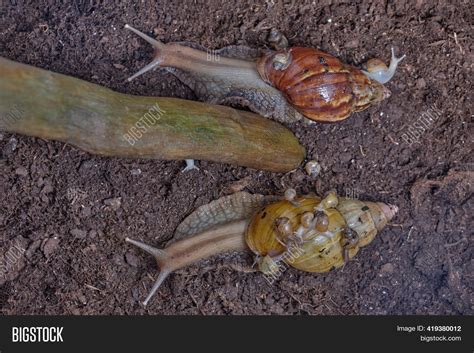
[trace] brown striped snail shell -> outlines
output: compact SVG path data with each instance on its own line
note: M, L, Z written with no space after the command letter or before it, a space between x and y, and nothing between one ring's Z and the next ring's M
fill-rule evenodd
M313 120L323 122L333 122L345 119L354 112L360 111L388 97L391 93L382 84L369 77L360 70L352 66L344 64L338 59L331 55L314 48L292 47L263 55L257 62L257 69L263 80L276 88L283 93L290 104L306 117Z

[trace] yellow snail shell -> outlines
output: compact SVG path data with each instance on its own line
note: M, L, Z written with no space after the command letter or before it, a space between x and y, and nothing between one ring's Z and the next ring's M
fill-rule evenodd
M396 208L382 203L368 202L345 198L340 198L338 203L333 202L335 195L331 194L324 201L317 197L301 197L292 202L285 200L279 201L266 206L254 215L249 224L245 235L247 244L251 250L261 258L268 257L280 259L292 267L309 272L325 272L341 266L349 259L355 256L360 248L370 243L378 232L396 212ZM308 224L308 213L319 209L328 219L327 231L317 231L317 221L309 228L304 227ZM293 235L283 234L275 225L282 218L288 219L293 231ZM344 247L344 233L348 230L355 231L357 236L356 242L350 246ZM347 248L347 259L345 254Z

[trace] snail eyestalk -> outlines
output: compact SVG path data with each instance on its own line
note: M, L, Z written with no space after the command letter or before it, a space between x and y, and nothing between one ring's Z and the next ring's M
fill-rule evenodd
M130 243L136 246L145 251L151 255L154 256L160 269L160 272L152 288L146 298L142 303L145 307L149 301L159 288L163 282L168 276L171 272L167 267L167 262L169 261L167 258L167 252L161 249L155 248L139 241L134 240L129 238L125 238L126 242Z
M200 261L214 256L220 254L233 251L242 251L246 249L243 235L245 231L248 221L244 220L229 223L203 232L197 235L172 244L163 249L158 249L141 242L127 238L125 240L154 256L160 269L160 273L143 304L146 305L150 299L159 288L169 274L179 269Z
M123 27L133 32L149 43L154 47L155 51L155 59L136 73L127 79L129 82L141 75L151 70L155 69L162 63L162 59L160 55L159 56L160 51L164 49L165 44L159 41L154 39L127 24Z

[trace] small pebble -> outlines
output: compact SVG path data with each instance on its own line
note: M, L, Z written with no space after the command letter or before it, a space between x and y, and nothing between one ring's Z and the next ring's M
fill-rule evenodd
M133 267L138 267L139 263L139 261L136 255L135 255L131 252L127 252L125 255L125 259L128 264Z
M3 153L5 156L9 156L16 150L18 142L17 139L13 138L11 138L8 143L7 143L3 149Z
M353 39L355 40L348 41L345 45L346 48L358 48L359 46L359 40L357 39Z
M121 198L119 197L117 198L110 198L103 201L104 205L109 206L114 210L118 210L121 206Z
M29 259L31 259L36 251L40 248L42 242L39 238L38 240L33 241L26 251L25 254L25 256Z
M339 159L340 157L341 162L345 163L349 162L352 158L352 157L351 153L347 152L340 154Z
M24 167L19 167L15 170L15 174L21 176L27 176L28 174L28 170Z
M228 186L224 189L224 192L230 194L238 192L243 190L248 186L251 184L252 180L253 179L249 176L243 178L233 182Z
M55 252L55 251L59 245L60 239L59 239L56 237L51 237L53 238L46 239L44 243L43 242L42 250L47 259L48 258Z
M116 265L121 266L125 265L124 258L122 255L118 254L113 257L113 261Z
M142 172L140 168L135 168L137 169L133 169L132 168L131 173L133 176L137 176L141 174Z
M82 218L86 218L90 217L92 212L91 211L91 207L86 207L82 208L82 209L80 213L80 217Z
M79 239L82 239L86 237L87 236L87 232L83 230L78 229L76 228L77 229L72 229L70 232L70 234Z
M93 229L94 230L90 230L88 236L90 237L88 238L94 239L98 236L98 232L97 231Z
M388 274L389 274L393 273L394 269L394 267L392 263L385 263L381 268L381 273Z
M80 174L84 174L87 173L88 170L96 166L94 161L92 160L87 160L82 162L79 168L79 172Z
M54 189L50 181L46 181L44 186L41 192L44 194L48 194L54 191Z
M426 86L426 80L425 82L424 78L419 78L416 82L416 88L419 89L424 89Z

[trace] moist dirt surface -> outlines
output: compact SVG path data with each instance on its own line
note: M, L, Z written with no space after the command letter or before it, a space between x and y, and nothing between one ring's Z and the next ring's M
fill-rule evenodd
M317 47L357 66L374 56L389 61L391 47L407 57L388 86L393 96L379 104L338 124L288 124L306 148L310 159L317 159L323 168L318 178L309 177L302 168L287 174L270 173L241 167L198 161L199 171L181 172L185 162L96 157L63 143L0 132L0 243L1 249L0 308L1 314L195 314L199 315L268 314L339 315L376 314L473 314L473 177L472 128L473 4L469 1L312 1L138 1L71 1L68 6L44 1L4 0L0 12L0 55L9 59L79 78L128 94L196 98L191 90L170 74L159 70L128 83L125 79L151 60L153 53L148 44L122 27L127 23L166 42L181 41L195 42L215 50L234 43L262 49L268 29L275 27L288 36L291 45ZM282 194L286 187L294 187L300 194L316 190L321 195L334 188L341 195L396 204L401 211L377 237L343 268L324 274L310 274L288 269L270 286L260 273L247 271L253 262L250 253L207 260L171 275L145 309L141 304L158 272L153 258L123 241L128 236L160 247L171 238L176 227L195 208L238 189L261 194ZM420 126L419 118L431 121Z

